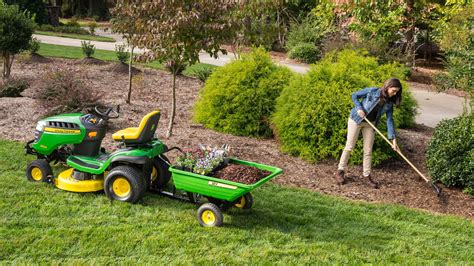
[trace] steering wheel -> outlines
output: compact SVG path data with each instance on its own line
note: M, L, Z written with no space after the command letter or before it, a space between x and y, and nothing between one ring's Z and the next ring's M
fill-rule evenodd
M120 106L118 105L115 111L112 107L102 106L104 105L99 105L94 107L94 109L96 113L104 119L111 119L118 118L119 116L119 114Z

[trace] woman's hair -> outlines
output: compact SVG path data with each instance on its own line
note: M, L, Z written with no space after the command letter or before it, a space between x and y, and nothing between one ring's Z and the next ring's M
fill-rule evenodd
M402 96L402 85L399 79L395 78L391 78L387 80L384 83L383 87L381 88L382 92L382 96L385 100L390 101L395 105L398 106L401 104ZM388 97L388 89L392 87L396 87L400 90L393 96L389 98Z

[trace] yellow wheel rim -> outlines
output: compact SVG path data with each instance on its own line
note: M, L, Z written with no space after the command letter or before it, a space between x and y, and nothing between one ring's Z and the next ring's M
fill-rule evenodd
M151 176L151 180L154 181L157 179L158 175L157 169L154 167L153 166Z
M123 178L124 177L120 177L116 179L115 179L112 185L113 193L120 197L125 197L129 195L131 191L131 186L127 179Z
M239 208L243 208L245 206L246 202L245 198L246 197L242 196L239 202L235 204L235 207Z
M203 212L201 216L203 222L207 225L212 225L214 224L216 220L215 215L212 211L208 210L207 210Z
M34 167L31 171L31 175L34 180L37 181L41 181L43 177L43 175L41 169L37 167Z

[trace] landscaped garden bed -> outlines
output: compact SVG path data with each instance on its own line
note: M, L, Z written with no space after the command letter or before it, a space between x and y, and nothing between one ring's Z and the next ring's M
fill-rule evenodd
M443 198L438 198L424 181L420 180L416 173L408 169L404 162L391 159L374 168L373 175L382 185L378 190L370 188L360 176L362 166L351 166L347 174L350 183L343 186L336 185L333 176L338 163L333 160L312 164L301 159L281 153L276 140L234 136L206 129L192 122L192 109L203 82L193 78L181 76L176 80L180 89L177 92L177 111L173 138L165 139L168 146L195 147L202 143L220 147L224 142L232 146L232 156L246 160L275 166L284 170L283 174L271 181L286 186L307 188L321 193L334 195L356 200L402 204L409 207L418 208L441 213L457 214L465 217L474 218L474 202L473 197L462 193L460 190L443 188ZM169 108L171 75L167 72L144 68L140 74L134 76L134 86L130 105L125 104L128 80L128 74L118 74L109 70L113 63L102 65L81 65L70 59L53 59L48 63L32 61L25 57L17 57L21 60L15 60L12 70L13 77L27 79L29 86L19 98L0 98L0 139L25 141L31 138L38 119L45 116L48 111L43 109L34 98L34 92L44 85L43 77L49 72L61 69L70 69L80 75L88 87L101 94L104 104L114 105L121 104L121 118L111 121L109 131L103 142L108 151L115 149L116 145L110 135L120 129L132 126L151 110L161 109L162 114L157 131L158 137L164 139L170 112ZM398 141L403 144L404 153L422 172L427 173L425 161L426 146L432 134L432 129L420 125L411 130L398 130ZM176 157L170 156L173 163Z

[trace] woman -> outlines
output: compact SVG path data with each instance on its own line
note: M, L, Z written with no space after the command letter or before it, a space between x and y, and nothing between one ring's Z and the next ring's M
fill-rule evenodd
M346 182L344 175L348 162L351 151L354 149L360 132L362 129L363 141L363 176L371 187L378 188L378 184L371 175L371 160L372 150L375 134L374 130L364 119L364 117L376 125L379 121L381 116L386 113L387 119L388 137L392 142L392 149L399 150L396 140L393 118L393 105L400 106L402 91L402 86L399 80L395 78L387 79L382 88L366 88L358 91L352 94L352 99L355 106L351 111L348 121L348 129L346 145L341 156L336 175L336 182L341 185Z

